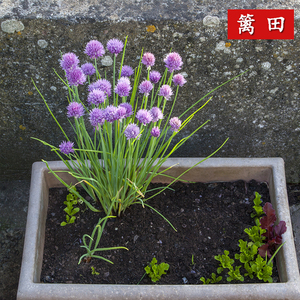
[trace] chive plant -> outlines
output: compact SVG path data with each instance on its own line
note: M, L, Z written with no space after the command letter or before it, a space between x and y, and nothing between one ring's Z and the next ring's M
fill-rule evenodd
M187 136L171 147L171 141L211 99L208 100L193 112L189 114L190 110L212 92L226 83L221 85L197 101L189 108L179 116L173 116L173 111L177 98L179 89L187 82L181 73L175 73L180 70L183 64L181 56L175 52L168 53L164 60L166 69L162 74L154 69L155 59L153 53L142 53L138 64L135 69L124 64L127 40L127 36L124 44L120 40L114 39L108 41L107 46L108 51L113 55L113 78L112 83L102 76L97 67L97 60L106 53L104 47L99 41L93 40L86 44L85 53L92 62L79 66L80 62L77 56L73 53L66 53L62 56L60 64L65 73L66 80L56 73L68 90L68 98L69 104L66 109L67 116L75 134L75 140L70 140L35 84L37 90L44 101L50 113L63 133L65 140L57 147L39 139L35 139L50 147L66 165L70 174L79 182L94 201L99 201L106 215L120 215L131 205L137 203L143 204L154 195L147 198L145 194L152 179L158 175L171 177L172 182L178 179L165 174L166 170L159 170L163 163L171 155L202 127L207 124L208 120ZM61 179L58 171L51 170L45 160L48 170L69 189L73 187ZM98 211L93 204L82 197L79 193L75 192L78 197L93 211ZM87 87L88 95L86 99L81 98L78 89ZM121 52L120 71L116 71L116 62ZM171 109L167 111L166 106L167 102L172 102ZM93 126L93 134L89 134L89 126ZM165 187L157 190L156 194L163 191ZM215 151L212 155L224 145L226 141ZM142 82L141 77L147 78Z

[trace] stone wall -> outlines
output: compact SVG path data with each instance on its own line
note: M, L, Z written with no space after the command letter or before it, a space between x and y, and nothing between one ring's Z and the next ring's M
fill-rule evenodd
M72 134L66 117L67 91L53 70L63 77L59 64L60 52L75 52L83 63L88 61L83 51L87 42L94 38L105 44L111 38L125 39L128 34L128 41L125 62L133 67L137 65L142 48L155 54L157 63L156 69L163 71L163 56L171 50L181 54L184 62L182 70L188 83L180 89L174 115L178 115L204 95L229 79L247 70L248 72L212 93L213 98L186 129L178 134L174 142L187 135L206 120L211 121L177 151L176 156L205 156L217 149L228 136L230 141L215 155L221 157L283 157L286 163L286 175L289 182L300 182L300 108L299 67L300 5L286 0L284 6L277 1L239 1L205 1L131 1L105 1L104 5L95 1L47 1L46 5L32 1L2 1L0 9L1 26L0 37L0 180L25 179L30 177L31 164L42 159L58 159L47 147L30 138L36 137L57 146L64 137L32 84L31 77L44 96L53 112L68 134ZM228 8L253 9L295 8L295 40L227 40L227 17ZM109 79L112 70L110 57L108 53L100 63L102 75L106 71ZM86 88L82 87L80 92L86 97Z

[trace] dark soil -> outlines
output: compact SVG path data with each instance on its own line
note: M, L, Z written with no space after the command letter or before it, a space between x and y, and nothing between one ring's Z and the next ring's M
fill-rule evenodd
M170 266L167 275L163 275L158 284L200 284L199 280L202 276L208 279L218 266L218 262L214 259L214 255L223 254L224 250L229 250L232 258L239 250L238 243L239 239L248 240L244 229L253 226L254 222L250 216L252 209L255 190L261 194L263 202L270 201L268 188L266 184L253 181L249 183L240 181L233 183L214 183L206 184L200 183L190 184L176 183L172 187L175 191L167 190L146 202L161 213L173 224L177 231L176 233L165 220L150 208L139 205L132 205L121 218L110 219L106 225L99 247L126 246L130 251L123 250L105 251L97 254L115 262L110 264L102 260L93 258L90 262L83 262L78 266L79 257L87 252L81 247L83 234L91 234L100 217L105 216L86 210L77 214L76 223L61 227L60 223L65 220L64 203L67 193L66 189L51 189L49 201L44 258L41 277L41 282L70 283L137 284L145 273L144 268L155 256L159 262L167 262ZM279 281L276 265L273 272L273 282ZM152 284L149 277L145 276L140 284ZM92 266L100 275L92 275ZM227 283L225 273L221 283ZM261 282L252 280L246 282ZM153 184L154 187L162 185Z

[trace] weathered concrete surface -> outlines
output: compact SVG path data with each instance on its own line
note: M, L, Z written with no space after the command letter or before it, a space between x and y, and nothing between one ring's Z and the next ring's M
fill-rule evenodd
M128 34L128 44L125 62L135 68L142 48L155 54L157 63L156 69L163 70L163 56L171 49L182 54L184 65L181 72L186 72L188 82L180 91L174 115L178 115L198 99L220 84L248 69L246 74L213 93L213 100L194 118L194 122L182 134L178 134L178 139L190 133L195 127L210 118L211 122L201 130L177 152L176 156L199 156L208 155L228 137L229 141L216 156L237 157L283 157L286 163L287 182L300 182L300 142L299 138L300 126L300 105L299 101L300 89L298 84L300 59L299 52L300 5L298 1L249 1L238 4L234 1L106 1L100 4L96 1L50 1L39 3L35 1L2 1L0 8L1 24L13 19L22 23L24 30L19 22L14 33L7 33L7 22L0 32L0 180L29 178L32 162L44 159L58 159L48 148L29 137L36 137L45 140L51 144L58 145L63 137L31 82L33 78L58 119L70 134L69 125L66 117L67 93L60 81L53 72L53 68L63 75L59 65L60 52L74 51L79 56L83 64L87 59L83 52L85 45L90 39L97 39L105 44L111 38L124 39ZM295 40L227 40L227 27L226 16L228 8L295 8ZM217 25L212 27L205 25L209 15L219 17ZM149 25L155 25L155 32L146 31ZM111 77L111 67L102 67ZM87 92L82 88L82 94Z
M66 19L74 21L88 18L98 21L108 20L117 21L127 21L132 20L136 21L155 20L167 20L174 19L182 21L201 20L208 15L212 15L217 16L222 19L227 19L227 9L295 9L295 16L299 18L300 4L298 0L245 0L241 1L233 0L122 0L107 0L103 1L95 0L50 0L46 1L28 0L6 0L1 2L0 11L0 16L7 18L32 18L55 19Z
M0 217L0 300L15 300L16 298L22 256L28 204L30 184L29 180L20 180L18 181L0 181L0 208L1 212Z

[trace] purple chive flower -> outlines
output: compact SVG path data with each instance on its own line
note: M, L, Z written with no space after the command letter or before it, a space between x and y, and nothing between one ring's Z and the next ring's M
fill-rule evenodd
M95 59L100 57L104 55L105 51L105 50L103 46L99 41L95 40L91 40L91 41L87 43L84 53L88 55L91 59Z
M177 132L179 129L181 125L181 121L176 117L174 117L170 119L169 123L171 127L171 130Z
M68 110L67 115L69 117L73 117L78 118L84 115L84 108L81 103L76 102L72 102L68 105L67 110Z
M84 84L86 80L86 77L83 72L79 67L75 67L66 72L66 76L69 84L71 86L76 86Z
M122 68L121 72L121 76L129 77L130 76L134 74L134 73L133 69L129 66L128 65L124 65Z
M112 88L111 84L108 80L104 79L100 79L95 82L89 85L88 89L89 91L90 92L95 89L99 89L107 93L108 97L112 96L111 95L111 88Z
M128 124L124 132L125 137L126 135L127 140L134 138L139 138L140 130L138 126L135 124L131 123L129 124Z
M174 82L175 86L179 86L178 85L182 87L187 81L185 79L182 74L176 74L173 78L173 84Z
M120 120L126 117L126 112L127 114L126 108L124 106L120 106L120 104L117 108L116 114L115 118L116 116L116 120Z
M160 135L160 131L159 127L155 126L156 127L153 127L151 131L151 135L154 137L159 137Z
M170 72L174 71L175 70L180 70L183 63L182 60L181 56L177 53L175 52L171 52L173 53L169 53L164 60L166 68L168 68Z
M162 86L161 87L159 92L159 96L163 96L166 100L169 100L170 98L173 94L171 87L168 85L164 85Z
M147 68L149 68L153 66L155 62L155 58L153 54L148 52L144 54L142 59L142 63L145 65L146 65Z
M116 107L112 105L108 106L104 109L104 117L106 121L111 123L116 120L117 120L117 107Z
M73 68L78 66L79 62L80 62L78 58L75 54L70 52L63 55L61 60L60 63L61 66L63 70L68 71Z
M132 115L133 114L132 107L129 103L122 103L118 106L121 107L125 108L126 112L125 117L128 117Z
M73 145L74 147L74 143L69 141L63 141L59 146L61 152L67 155L71 153L72 152L74 152Z
M153 107L150 111L150 112L152 116L152 122L156 122L160 119L163 119L163 113L162 113L160 108L156 107Z
M101 103L103 103L105 101L106 95L102 90L98 89L95 89L91 91L88 96L87 101L89 105L93 104L98 105Z
M116 39L112 39L110 40L109 40L107 44L107 48L111 53L116 55L117 56L122 50L124 46L123 42L119 41L121 40Z
M92 63L86 63L82 65L81 68L84 74L88 76L92 76L96 72L95 68Z
M89 119L92 126L98 128L98 126L100 126L104 124L105 120L104 116L104 112L103 110L98 108L95 108L90 111Z
M145 95L147 97L152 89L153 89L153 86L151 82L147 80L144 80L139 86L139 91L140 93Z
M158 83L161 77L161 74L157 71L151 71L149 75L150 79L151 82L155 84Z
M131 88L130 84L130 80L126 77L121 77L118 81L117 85L115 87L115 93L122 97L130 96L129 95L129 93L132 88Z
M144 109L141 109L137 112L136 117L143 125L145 125L151 122L152 120L152 116L150 112Z

